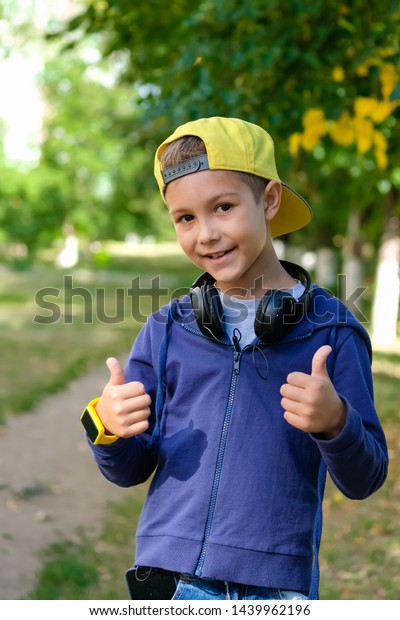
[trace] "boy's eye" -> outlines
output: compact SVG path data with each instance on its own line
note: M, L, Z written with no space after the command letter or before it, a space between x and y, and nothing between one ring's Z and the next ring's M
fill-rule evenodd
M231 204L227 203L223 203L219 205L218 205L216 210L218 211L216 212L226 212L230 210L231 208Z
M181 216L178 221L178 222L187 223L193 220L193 216L188 214Z

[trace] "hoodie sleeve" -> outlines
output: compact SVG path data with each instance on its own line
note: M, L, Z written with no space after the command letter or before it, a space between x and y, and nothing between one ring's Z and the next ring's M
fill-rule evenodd
M108 445L95 445L88 439L95 460L104 477L118 486L127 487L139 484L147 480L154 470L157 464L157 450L150 445L151 434L147 432L130 438L120 438L115 443ZM161 322L157 322L152 316L137 337L130 354L125 369L125 382L138 381L143 383L152 400L150 421L150 432L154 425L155 417L155 406L157 386L156 366L159 352L157 333L162 327Z
M343 328L338 339L332 380L336 390L346 405L347 413L345 425L340 434L335 439L325 440L313 436L327 465L331 478L344 495L352 499L364 499L380 488L387 477L388 463L388 452L384 433L374 406L372 376L368 344L362 334L356 329Z

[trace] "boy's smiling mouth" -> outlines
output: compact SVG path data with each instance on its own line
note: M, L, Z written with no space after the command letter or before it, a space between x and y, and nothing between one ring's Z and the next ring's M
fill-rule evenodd
M229 254L233 251L234 248L231 248L231 249L224 251L215 252L211 254L206 254L205 257L212 260L217 260Z

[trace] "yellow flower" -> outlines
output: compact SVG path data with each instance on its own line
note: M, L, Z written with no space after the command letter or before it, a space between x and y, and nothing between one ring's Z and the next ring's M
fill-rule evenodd
M376 148L374 152L376 160L377 160L378 167L381 169L385 169L386 168L388 163L388 159L385 151L379 150L381 149Z
M366 77L368 74L370 65L369 62L365 62L357 67L356 72L360 77Z
M312 151L319 141L321 137L327 133L327 122L323 110L316 108L312 108L303 113L302 122L304 129L303 133L298 132L291 135L289 139L289 152L295 157L298 153L301 146L308 151Z
M380 73L381 89L384 100L389 100L390 96L394 89L396 85L397 81L399 77L396 68L393 64L389 63L382 66Z
M318 143L321 137L319 133L311 130L306 130L302 136L301 144L306 151L312 151Z
M310 134L314 135L318 138L326 134L327 130L327 125L325 117L323 110L316 108L311 108L304 113L302 119L302 123L305 130L305 134Z
M299 149L301 145L302 135L302 134L297 132L293 134L292 134L289 139L289 151L292 156L297 156Z
M364 97L360 97L355 100L354 105L354 110L356 116L361 118L371 116L376 105L376 99Z
M344 80L345 74L343 68L339 66L335 66L332 72L332 79L336 82L341 82Z
M363 118L357 117L353 120L356 137L357 151L359 154L363 154L367 152L372 146L374 130L373 125L370 120Z
M374 98L361 97L356 99L354 103L354 109L356 117L364 118L367 117L371 118L376 123L382 123L391 113L397 107L398 103L390 103L387 101L379 101Z
M371 148L372 144L372 139L370 136L363 134L359 134L356 139L357 148L357 152L361 155L364 154Z
M380 57L376 56L372 56L366 60L356 68L356 72L358 76L365 77L368 75L370 67L373 66L378 66L378 67L382 65L382 60Z
M386 48L382 48L379 50L379 54L382 58L383 57L393 56L395 52L393 47L384 47Z
M325 119L323 110L316 108L311 108L303 114L302 123L305 128L309 127L315 123L319 123Z
M373 141L376 148L377 149L381 151L386 151L387 147L387 141L384 135L381 131L377 130L376 129L373 133Z
M371 115L371 119L376 123L381 123L390 116L394 109L398 106L397 102L390 103L387 101L377 101L374 109Z
M352 120L347 112L344 112L337 121L335 121L331 124L330 131L330 135L333 141L338 144L342 146L350 146L355 140L355 134Z

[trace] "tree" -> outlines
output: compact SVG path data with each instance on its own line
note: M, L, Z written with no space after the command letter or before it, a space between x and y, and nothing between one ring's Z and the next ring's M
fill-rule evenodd
M289 0L285 4L274 0L251 0L245 3L235 0L191 3L180 0L172 5L164 0L157 0L149 5L121 0L88 1L86 10L69 23L68 30L85 36L99 33L103 52L107 58L119 54L124 58L123 81L138 86L139 104L144 112L137 125L137 131L146 143L153 146L178 124L197 117L219 114L245 117L269 129L275 138L282 175L291 176L312 195L325 200L324 212L333 213L332 196L324 191L328 174L348 179L353 187L364 187L369 191L355 193L362 211L378 211L370 206L374 200L381 200L388 181L394 187L400 184L394 156L399 146L394 137L398 122L398 106L388 100L391 96L398 99L399 22L400 18L396 3L391 0L365 2L357 0L350 5L334 0ZM365 156L363 161L350 162L348 151L340 148L316 149L318 139L327 133L326 120L330 121L329 135L346 140L346 120L358 121L357 149ZM295 167L289 152L295 153L295 137L301 136L302 130L306 148ZM321 212L326 234L331 234L333 220ZM369 157L367 140L371 141L376 159ZM371 115L374 123L385 124L383 129L372 127ZM314 176L302 174L310 169ZM368 234L375 235L376 225ZM318 221L318 238L322 228ZM315 157L310 164L309 152ZM371 162L375 171L371 177Z
M137 114L135 89L128 86L115 84L115 69L111 66L106 67L92 49L92 62L85 61L73 52L47 63L43 78L43 90L49 109L45 124L45 137L42 147L41 167L58 175L63 194L62 204L64 210L63 219L73 224L76 229L92 239L122 238L131 230L142 235L157 232L160 206L152 208L157 194L155 184L149 184L142 172L143 167L151 167L150 155L142 148L135 147L135 137L131 127Z
M385 197L382 212L373 218L374 228L380 232L382 244L379 253L376 291L373 304L372 325L374 338L378 344L390 344L396 339L396 333L400 291L398 274L400 255L400 249L398 192L400 172L396 155L399 149L398 124L394 115L400 104L399 71L392 61L395 51L392 47L378 49L378 55L370 58L356 68L356 74L367 79L372 69L379 79L380 89L371 95L355 97L352 110L343 108L338 118L327 119L322 109L309 109L302 118L303 131L294 133L290 139L290 151L296 157L302 148L323 164L327 170L344 171L344 179L354 195L349 197L348 228L344 246L344 271L347 276L347 284L350 291L355 290L361 281L362 258L362 245L360 241L362 222L370 218L377 191ZM333 73L333 79L341 84L346 80L342 67L336 66ZM377 238L370 226L370 237ZM389 160L388 149L394 158ZM377 226L380 218L381 225Z
M245 3L235 0L203 1L192 3L181 0L172 4L159 0L150 4L132 3L127 0L86 1L86 10L69 23L68 30L86 34L101 33L104 56L121 53L128 59L122 79L139 85L140 105L145 112L138 129L145 141L156 142L178 124L197 117L219 114L244 117L269 129L276 140L281 175L303 190L315 207L315 221L306 231L308 245L317 248L323 238L328 246L341 236L346 260L355 263L362 245L359 241L361 227L366 239L377 246L389 220L397 215L397 194L400 183L398 160L399 43L400 19L397 3L391 0L356 0L350 4L336 0L292 0L282 3L277 0L250 0ZM300 231L292 237L301 242L304 232Z
M245 3L235 0L191 3L183 0L171 4L165 0L156 0L149 5L122 0L88 1L86 10L69 23L69 29L86 34L101 33L105 56L121 51L129 55L124 77L128 82L141 84L141 103L147 110L152 120L157 119L163 131L195 116L213 114L218 111L240 115L278 130L284 138L299 128L303 112L322 101L330 116L341 111L343 98L349 103L354 99L361 77L351 90L338 92L338 83L331 78L334 67L344 67L350 84L358 68L376 54L376 50L391 46L396 50L399 19L396 4L390 0L366 2L356 0L349 6L336 0L290 0L284 4L274 0L251 0Z
M103 61L96 48L95 41L86 41L58 58L56 44L46 51L47 58L40 80L40 88L45 104L46 114L43 120L43 137L38 164L21 166L7 160L5 156L0 157L0 165L3 182L0 188L0 213L1 243L23 243L32 259L40 247L49 247L55 238L60 237L66 223L72 225L79 235L89 239L123 239L127 233L134 232L140 236L151 234L158 236L165 235L166 212L159 201L155 181L149 182L149 175L142 174L143 168L151 170L152 153L137 144L133 123L140 111L136 103L136 88L115 82L118 69L111 59Z

